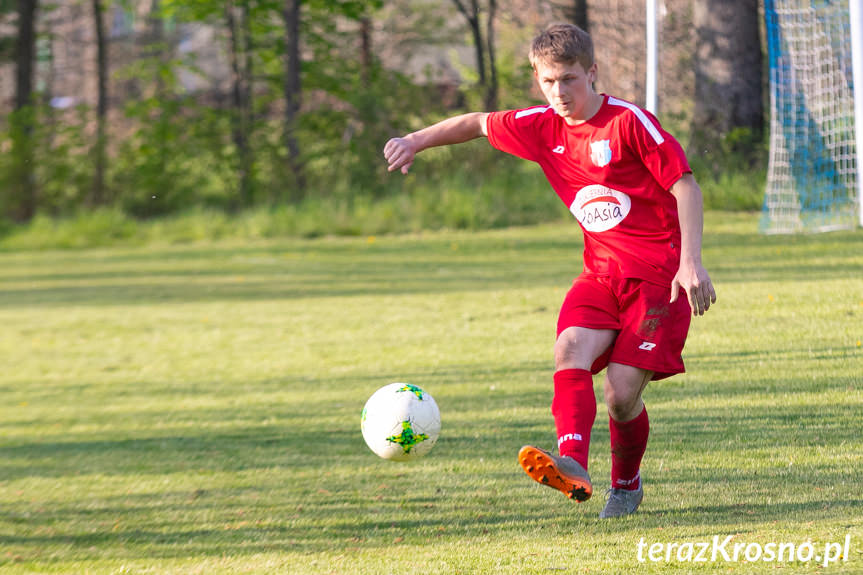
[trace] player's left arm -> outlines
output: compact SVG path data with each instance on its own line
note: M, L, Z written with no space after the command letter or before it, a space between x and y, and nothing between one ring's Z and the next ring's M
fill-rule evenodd
M694 315L703 315L716 300L716 293L708 273L702 264L701 255L703 227L703 199L701 190L692 174L686 173L672 185L670 190L676 199L681 232L681 252L680 265L671 285L671 302L676 301L681 290L686 294Z

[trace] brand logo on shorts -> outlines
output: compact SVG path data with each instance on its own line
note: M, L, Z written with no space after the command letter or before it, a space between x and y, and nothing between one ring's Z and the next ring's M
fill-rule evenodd
M641 345L640 345L638 349L647 351L651 351L655 348L657 344L646 341L643 341Z
M596 184L583 187L577 194L569 209L585 230L592 232L604 232L615 227L626 218L631 208L631 199L627 194L601 185Z
M570 433L559 437L558 442L558 448L566 441L572 440L581 441L582 439L582 435L577 433Z
M559 154L563 154L565 150L564 146L562 145L558 145L551 151L554 153Z

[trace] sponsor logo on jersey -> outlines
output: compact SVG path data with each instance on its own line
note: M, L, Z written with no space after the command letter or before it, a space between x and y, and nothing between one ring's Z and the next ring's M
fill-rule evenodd
M600 141L590 143L590 155L591 161L598 167L603 167L609 164L612 158L612 151L610 147L610 140L598 140Z
M585 230L592 232L601 232L609 230L615 227L626 218L631 208L631 199L627 194L601 185L596 184L582 188L577 194L569 209Z

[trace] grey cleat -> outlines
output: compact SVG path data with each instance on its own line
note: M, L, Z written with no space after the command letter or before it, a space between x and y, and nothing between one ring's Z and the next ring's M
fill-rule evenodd
M643 498L643 486L641 484L637 490L627 490L614 488L607 490L607 501L605 506L598 516L601 518L609 518L620 517L634 513L638 508Z

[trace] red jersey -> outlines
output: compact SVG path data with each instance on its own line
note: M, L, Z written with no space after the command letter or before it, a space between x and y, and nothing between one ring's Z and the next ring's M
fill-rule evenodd
M676 200L669 190L680 177L691 171L681 145L662 128L653 115L631 103L603 94L603 102L598 112L587 122L571 126L550 107L542 106L490 114L487 123L488 140L496 149L539 163L553 188L581 225L584 235L584 272L591 274L641 279L668 286L679 268L680 254L680 231Z

